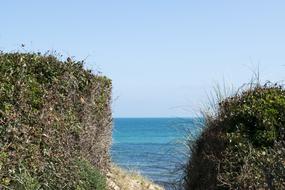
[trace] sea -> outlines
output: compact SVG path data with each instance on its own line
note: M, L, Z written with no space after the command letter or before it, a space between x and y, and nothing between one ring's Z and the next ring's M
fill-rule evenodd
M187 145L187 139L191 138L192 139L196 137L199 133L202 120L199 118L115 118L113 124L113 142L111 152L112 161L119 166L128 170L135 171L148 178L154 182L162 186L167 190L179 189L179 182L183 175L183 164L186 163L189 156L189 149Z

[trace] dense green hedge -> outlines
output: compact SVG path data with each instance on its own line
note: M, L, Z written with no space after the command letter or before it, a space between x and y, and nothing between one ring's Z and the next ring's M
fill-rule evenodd
M282 86L267 84L263 86L257 85L224 100L219 103L217 113L213 115L206 115L205 120L206 127L202 134L194 144L190 143L192 154L186 169L185 184L186 189L274 189L278 190L285 189L285 91Z
M110 109L111 81L103 76L95 75L83 68L83 62L72 61L69 57L66 61L60 61L56 56L31 53L6 53L0 52L0 188L17 189L104 189L104 177L94 178L107 171L109 162L109 155L108 151L111 139L111 113ZM97 180L100 185L95 187L92 183Z

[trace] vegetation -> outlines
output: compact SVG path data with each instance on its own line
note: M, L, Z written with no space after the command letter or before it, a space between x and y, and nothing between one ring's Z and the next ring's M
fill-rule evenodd
M110 101L111 81L103 76L95 75L83 68L83 62L76 62L69 58L65 61L61 61L53 55L36 53L6 53L0 52L0 189L21 189L25 190L48 189L105 189L105 180L102 174L106 174L109 164L109 155L108 151L111 139L111 120Z
M259 85L253 85L239 93L218 102L217 111L213 114L205 114L205 128L201 135L195 143L189 142L191 150L191 156L185 171L185 176L184 185L186 190L205 189L226 189L263 189L278 190L285 189L285 94L285 90L281 85L267 83L263 86Z
M127 171L118 167L112 164L111 168L111 172L108 176L108 178L110 186L110 190L163 190L165 189L161 187L150 180L140 175L138 172L134 171Z
M107 188L106 177L102 175L98 169L91 165L88 161L82 160L78 160L76 164L77 164L79 171L79 179L80 179L79 183L76 188L76 190L94 190L92 189L99 190L106 190Z

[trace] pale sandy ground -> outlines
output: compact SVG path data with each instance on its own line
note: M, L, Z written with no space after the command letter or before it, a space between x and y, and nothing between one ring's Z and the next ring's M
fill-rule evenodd
M164 190L164 188L160 187L144 177L140 176L137 172L132 172L126 171L118 167L113 165L110 172L109 172L107 176L107 180L109 188L109 190Z

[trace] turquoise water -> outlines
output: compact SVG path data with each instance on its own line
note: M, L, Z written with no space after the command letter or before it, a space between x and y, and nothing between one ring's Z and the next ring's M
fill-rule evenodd
M164 186L168 189L171 189L172 183L180 179L182 173L179 169L182 163L186 162L186 158L185 151L188 151L184 144L185 138L189 131L196 133L196 128L194 124L198 119L162 118L118 118L114 119L113 142L111 153L113 162L122 167L128 169L135 170L151 179L155 182Z

